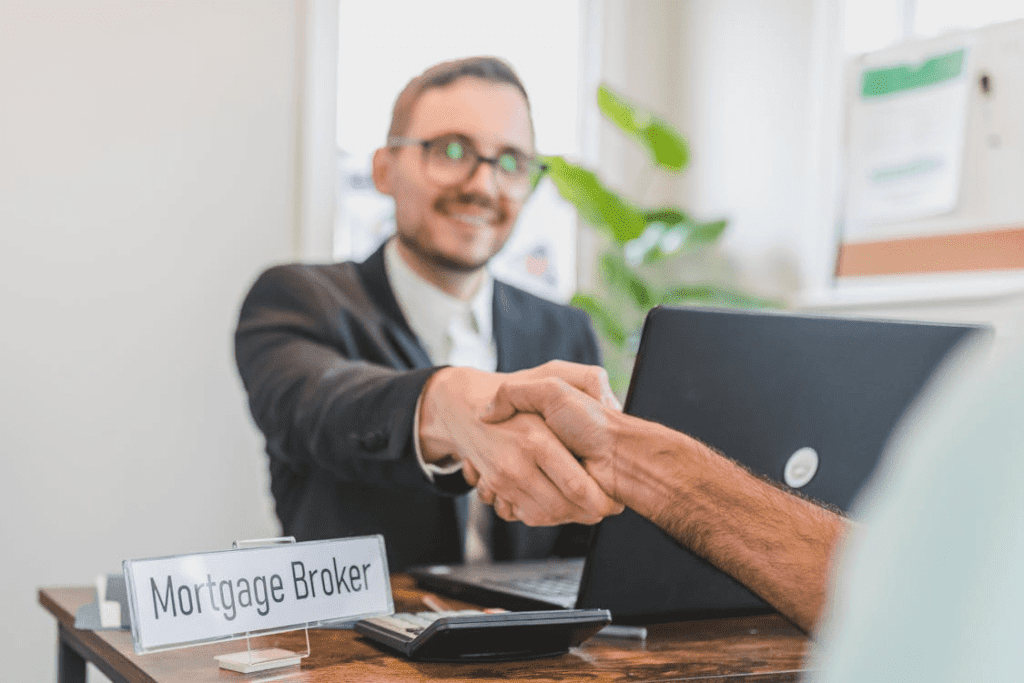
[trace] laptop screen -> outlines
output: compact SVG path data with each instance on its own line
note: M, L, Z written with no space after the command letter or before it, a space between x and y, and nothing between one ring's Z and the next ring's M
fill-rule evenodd
M953 348L982 329L970 326L843 318L752 311L662 307L652 310L646 320L624 411L692 435L756 472L780 482L787 481L808 496L846 510L871 475L896 424L937 367ZM739 583L688 551L651 523L629 510L600 523L592 541L576 606L609 608L618 622L730 616L770 611L770 607Z

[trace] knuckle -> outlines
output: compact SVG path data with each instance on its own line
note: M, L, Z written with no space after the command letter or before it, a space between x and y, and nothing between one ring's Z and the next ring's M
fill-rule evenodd
M591 502L590 494L591 492L590 486L583 476L574 476L567 479L563 486L563 490L567 498L574 501L581 502Z
M503 460L496 464L493 473L493 481L497 485L493 488L497 489L501 487L499 486L515 479L516 469L513 463Z
M534 460L545 460L548 456L549 444L544 431L536 429L530 429L523 434L520 441L524 454Z

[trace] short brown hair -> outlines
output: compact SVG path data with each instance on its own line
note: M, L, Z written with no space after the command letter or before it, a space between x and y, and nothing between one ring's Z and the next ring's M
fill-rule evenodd
M514 86L522 95L529 111L529 99L524 86L510 65L500 58L488 56L478 56L443 62L428 68L421 74L411 80L399 94L394 105L388 138L403 135L408 129L415 104L425 91L434 88L443 88L462 78L472 77L493 83L504 83Z

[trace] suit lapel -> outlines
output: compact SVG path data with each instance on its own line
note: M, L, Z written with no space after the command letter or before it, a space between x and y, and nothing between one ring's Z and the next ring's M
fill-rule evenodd
M404 352L412 368L425 368L433 365L427 353L410 327L395 297L387 276L384 257L385 243L363 262L355 266L362 280L365 291L376 307L390 323L385 329L395 345Z

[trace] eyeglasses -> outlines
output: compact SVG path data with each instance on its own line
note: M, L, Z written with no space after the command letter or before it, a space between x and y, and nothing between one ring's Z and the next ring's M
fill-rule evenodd
M520 199L530 191L546 168L534 158L515 148L507 148L493 158L481 156L467 136L456 134L448 134L427 140L402 137L390 137L387 142L391 147L419 145L422 149L422 159L426 176L438 184L451 185L464 183L474 175L481 163L490 164L494 170L493 174L498 189L513 198Z

